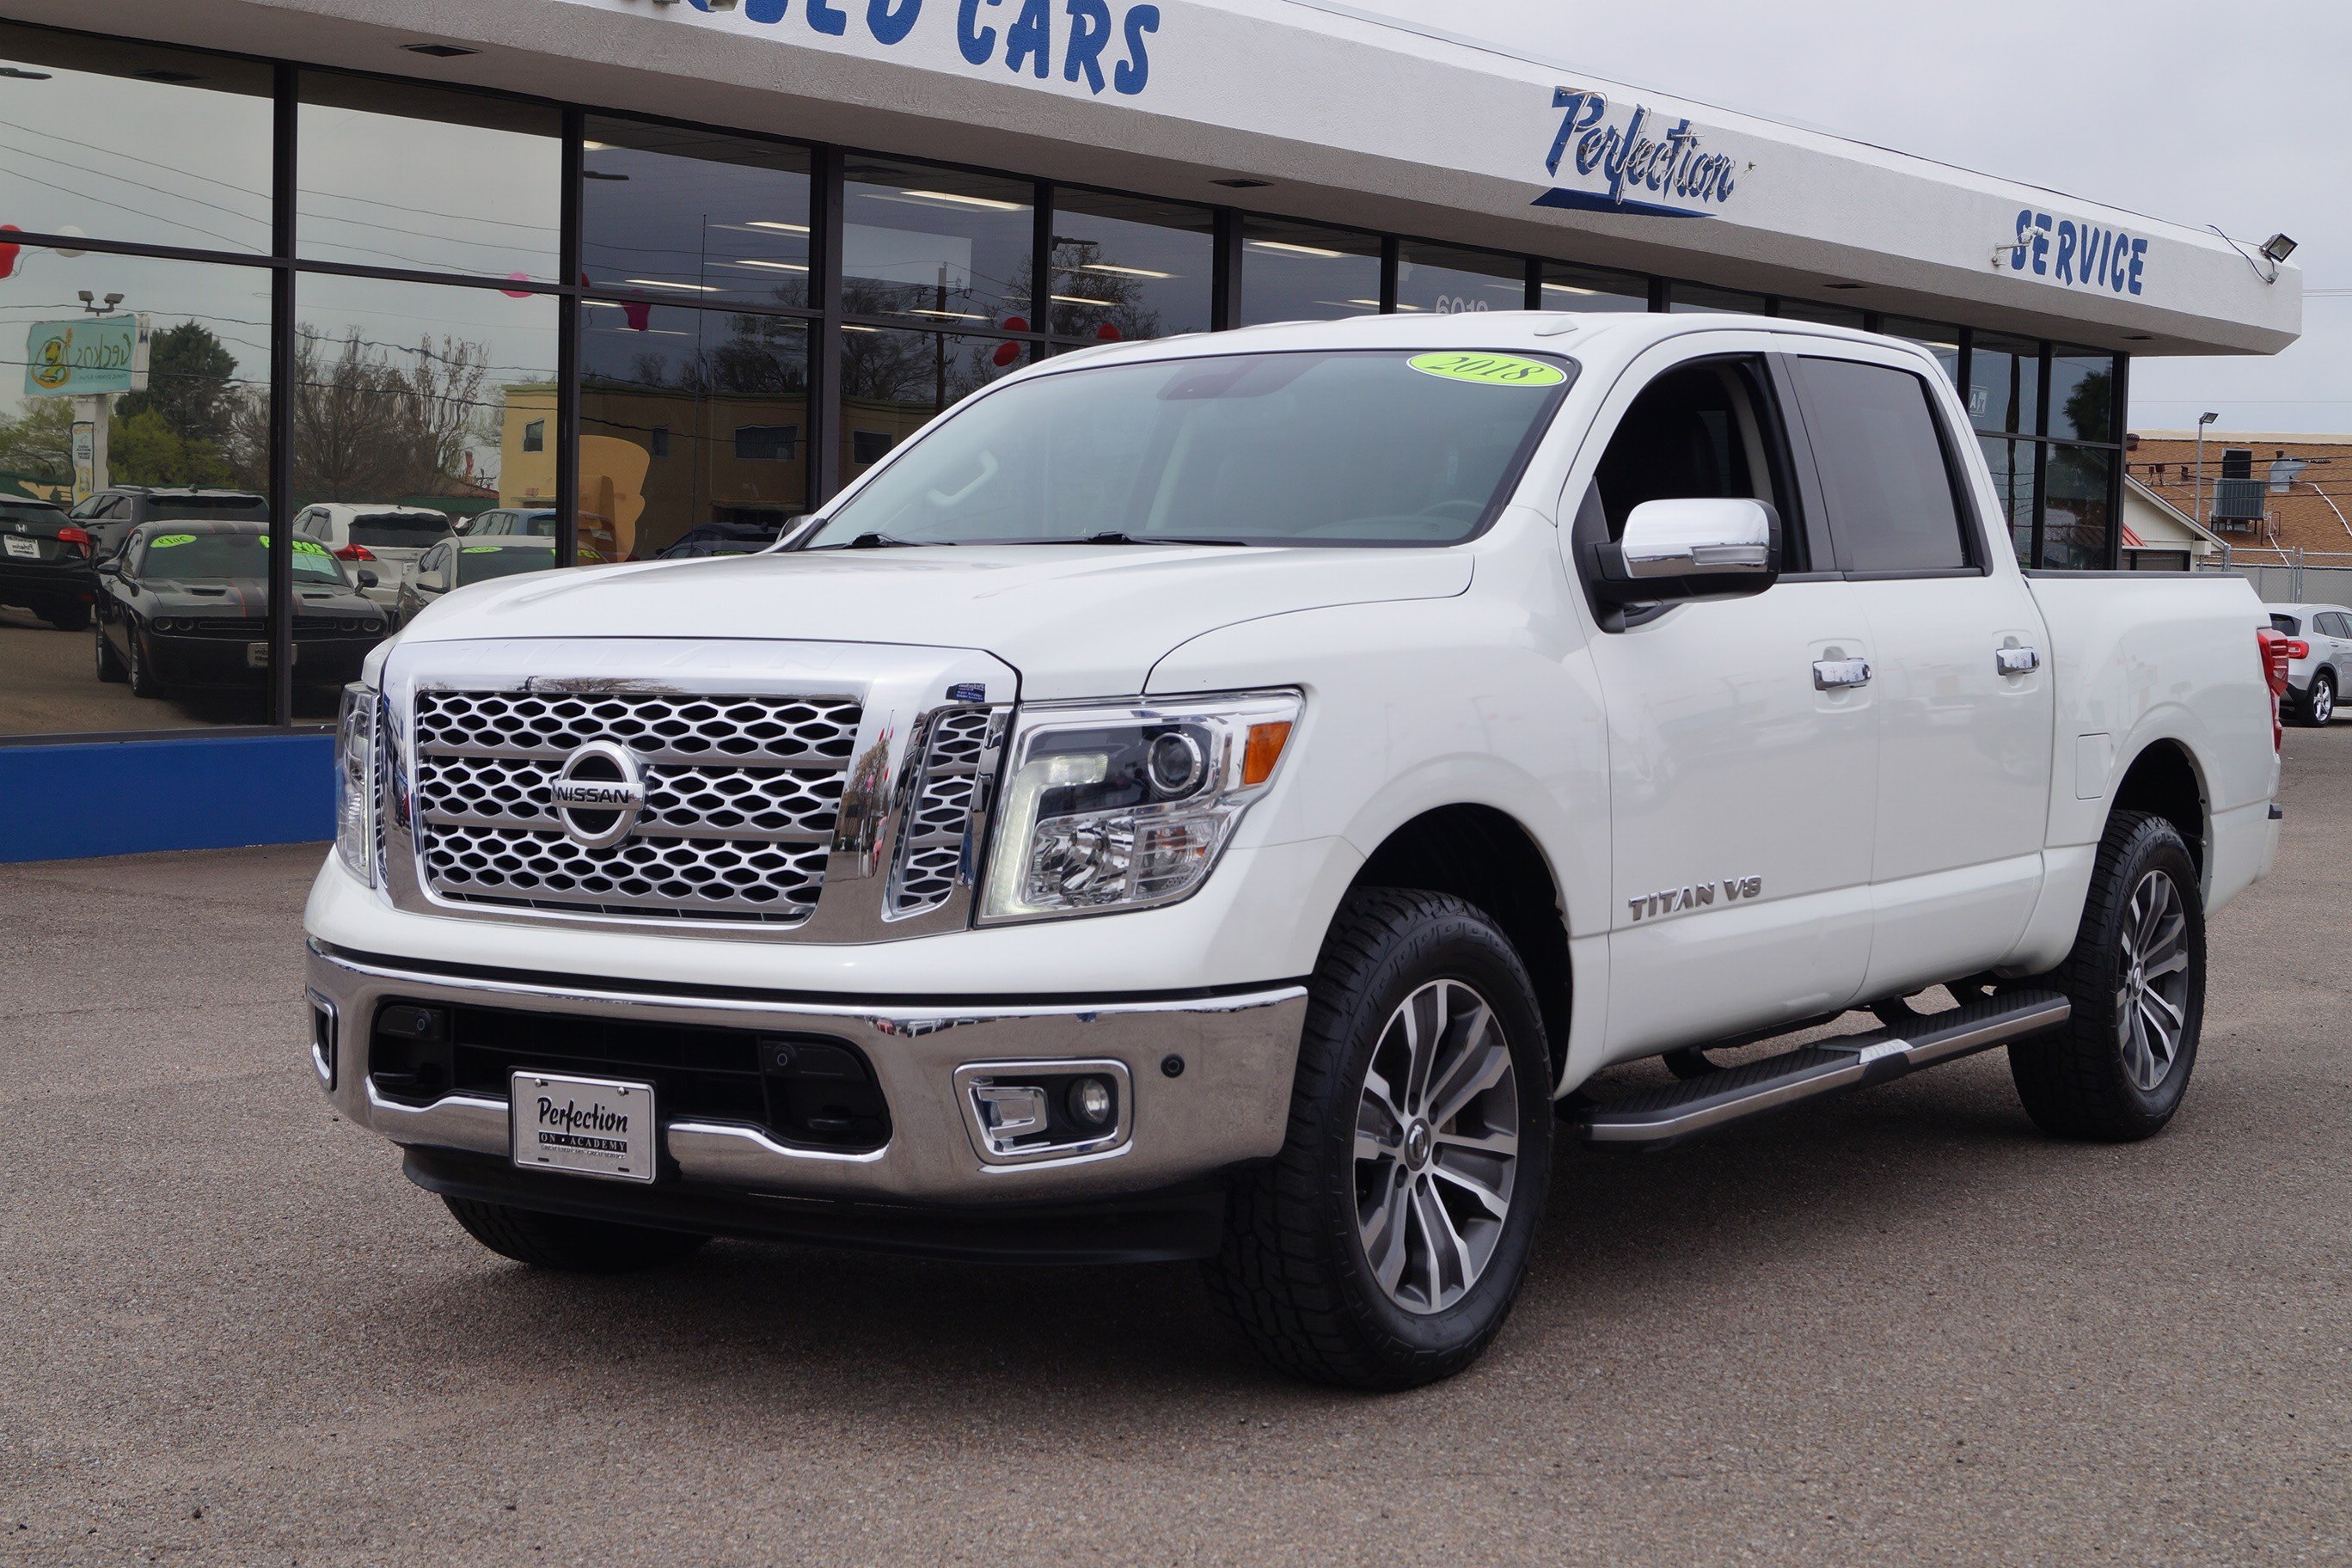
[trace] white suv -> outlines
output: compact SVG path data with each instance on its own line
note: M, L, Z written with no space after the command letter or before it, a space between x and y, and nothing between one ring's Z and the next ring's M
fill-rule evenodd
M2312 726L2328 725L2347 677L2352 675L2352 607L2329 604L2271 604L2264 605L2273 628L2288 639L2288 688L2282 714L2297 722Z
M348 564L368 564L378 578L374 586L363 590L370 599L388 607L396 604L403 585L425 551L454 534L450 519L440 511L425 508L363 503L324 503L307 508L294 520L294 536L317 542Z

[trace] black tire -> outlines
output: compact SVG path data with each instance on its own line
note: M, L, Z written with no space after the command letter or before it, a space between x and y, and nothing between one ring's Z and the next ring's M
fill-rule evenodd
M128 638L129 654L127 678L133 696L143 699L156 699L165 694L163 684L154 675L143 651L143 641L135 625L130 628Z
M1518 954L1487 915L1456 897L1408 889L1367 889L1349 895L1327 937L1312 983L1285 1146L1273 1163L1241 1178L1231 1194L1223 1247L1205 1268L1219 1308L1276 1367L1313 1381L1378 1391L1408 1388L1452 1375L1476 1360L1501 1327L1526 1273L1549 1183L1552 1121L1549 1054L1532 987ZM1487 1076L1472 1067L1472 1051L1499 1076L1495 1040L1466 1007L1458 1047L1434 1047L1423 1102L1433 1113L1401 1130L1386 1164L1358 1157L1358 1128L1376 1054L1401 1048L1390 1026L1410 997L1461 998L1464 986L1486 1004L1509 1070L1457 1113L1437 1121L1447 1084L1461 1088ZM1413 1234L1433 1252L1429 1203L1443 1202L1448 1212L1439 1216L1468 1285L1452 1300L1434 1263L1412 1284L1410 1260L1391 1284L1423 1295L1416 1309L1381 1284L1359 1229L1360 1203L1393 1215L1395 1255L1409 1257ZM1483 1155L1462 1140L1498 1137L1497 1116L1516 1115L1516 1164L1485 1168L1507 1200L1499 1218L1486 1205L1455 1210L1465 1191L1447 1171L1479 1173ZM1470 1264L1479 1247L1487 1247L1482 1267Z
M94 626L96 677L103 683L118 684L127 680L127 672L121 658L114 651L106 637L103 624Z
M2053 1136L2114 1142L2143 1140L2162 1130L2180 1104L2193 1069L2201 1026L2206 954L2203 910L2195 865L2177 829L2165 818L2121 810L2113 815L2101 844L2076 944L2065 962L2048 978L2073 1001L2073 1016L2059 1030L2009 1047L2012 1077L2026 1110L2038 1127ZM2138 932L2138 909L2151 878L2168 880L2177 901L2183 983L2169 998L2158 993L2162 1016L2179 1012L2177 1041L2168 1060L2139 1057L2127 1030L2135 1005L2133 946L2168 954L2170 948Z
M457 1196L444 1196L450 1213L474 1239L500 1256L535 1267L576 1273L617 1274L643 1270L682 1260L709 1242L706 1236L545 1213Z
M2292 721L2300 725L2313 728L2332 721L2337 697L2334 678L2325 670L2316 674L2304 697L2290 704Z

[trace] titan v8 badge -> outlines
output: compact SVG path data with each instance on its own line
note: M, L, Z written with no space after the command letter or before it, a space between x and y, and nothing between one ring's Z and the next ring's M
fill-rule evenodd
M1760 897L1761 878L1756 875L1693 885L1628 899L1632 920L1636 922L1714 905L1719 893L1726 903Z

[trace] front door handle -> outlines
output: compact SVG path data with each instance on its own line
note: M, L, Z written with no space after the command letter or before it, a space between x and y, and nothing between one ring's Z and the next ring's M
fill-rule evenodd
M1867 684L1872 676L1872 668L1868 659L1861 658L1815 660L1812 667L1813 683L1818 691L1855 688Z
M2004 676L2020 676L2032 673L2039 668L2040 658L2037 650L2032 647L2011 645L1995 649L1996 667L1999 673Z

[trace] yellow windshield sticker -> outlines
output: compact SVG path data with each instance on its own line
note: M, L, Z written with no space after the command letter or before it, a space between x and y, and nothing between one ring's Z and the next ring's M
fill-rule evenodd
M492 545L477 545L462 547L462 552L471 554L485 554L499 552L499 547Z
M149 549L161 549L180 546L195 541L197 535L186 533L156 536L149 542Z
M1499 354L1467 353L1434 353L1414 356L1406 363L1416 371L1444 378L1495 385L1536 386L1557 386L1566 379L1566 373L1559 366L1534 360Z
M330 553L323 545L310 541L298 539L292 542L292 548L295 552L324 556ZM263 542L267 543L266 535Z

